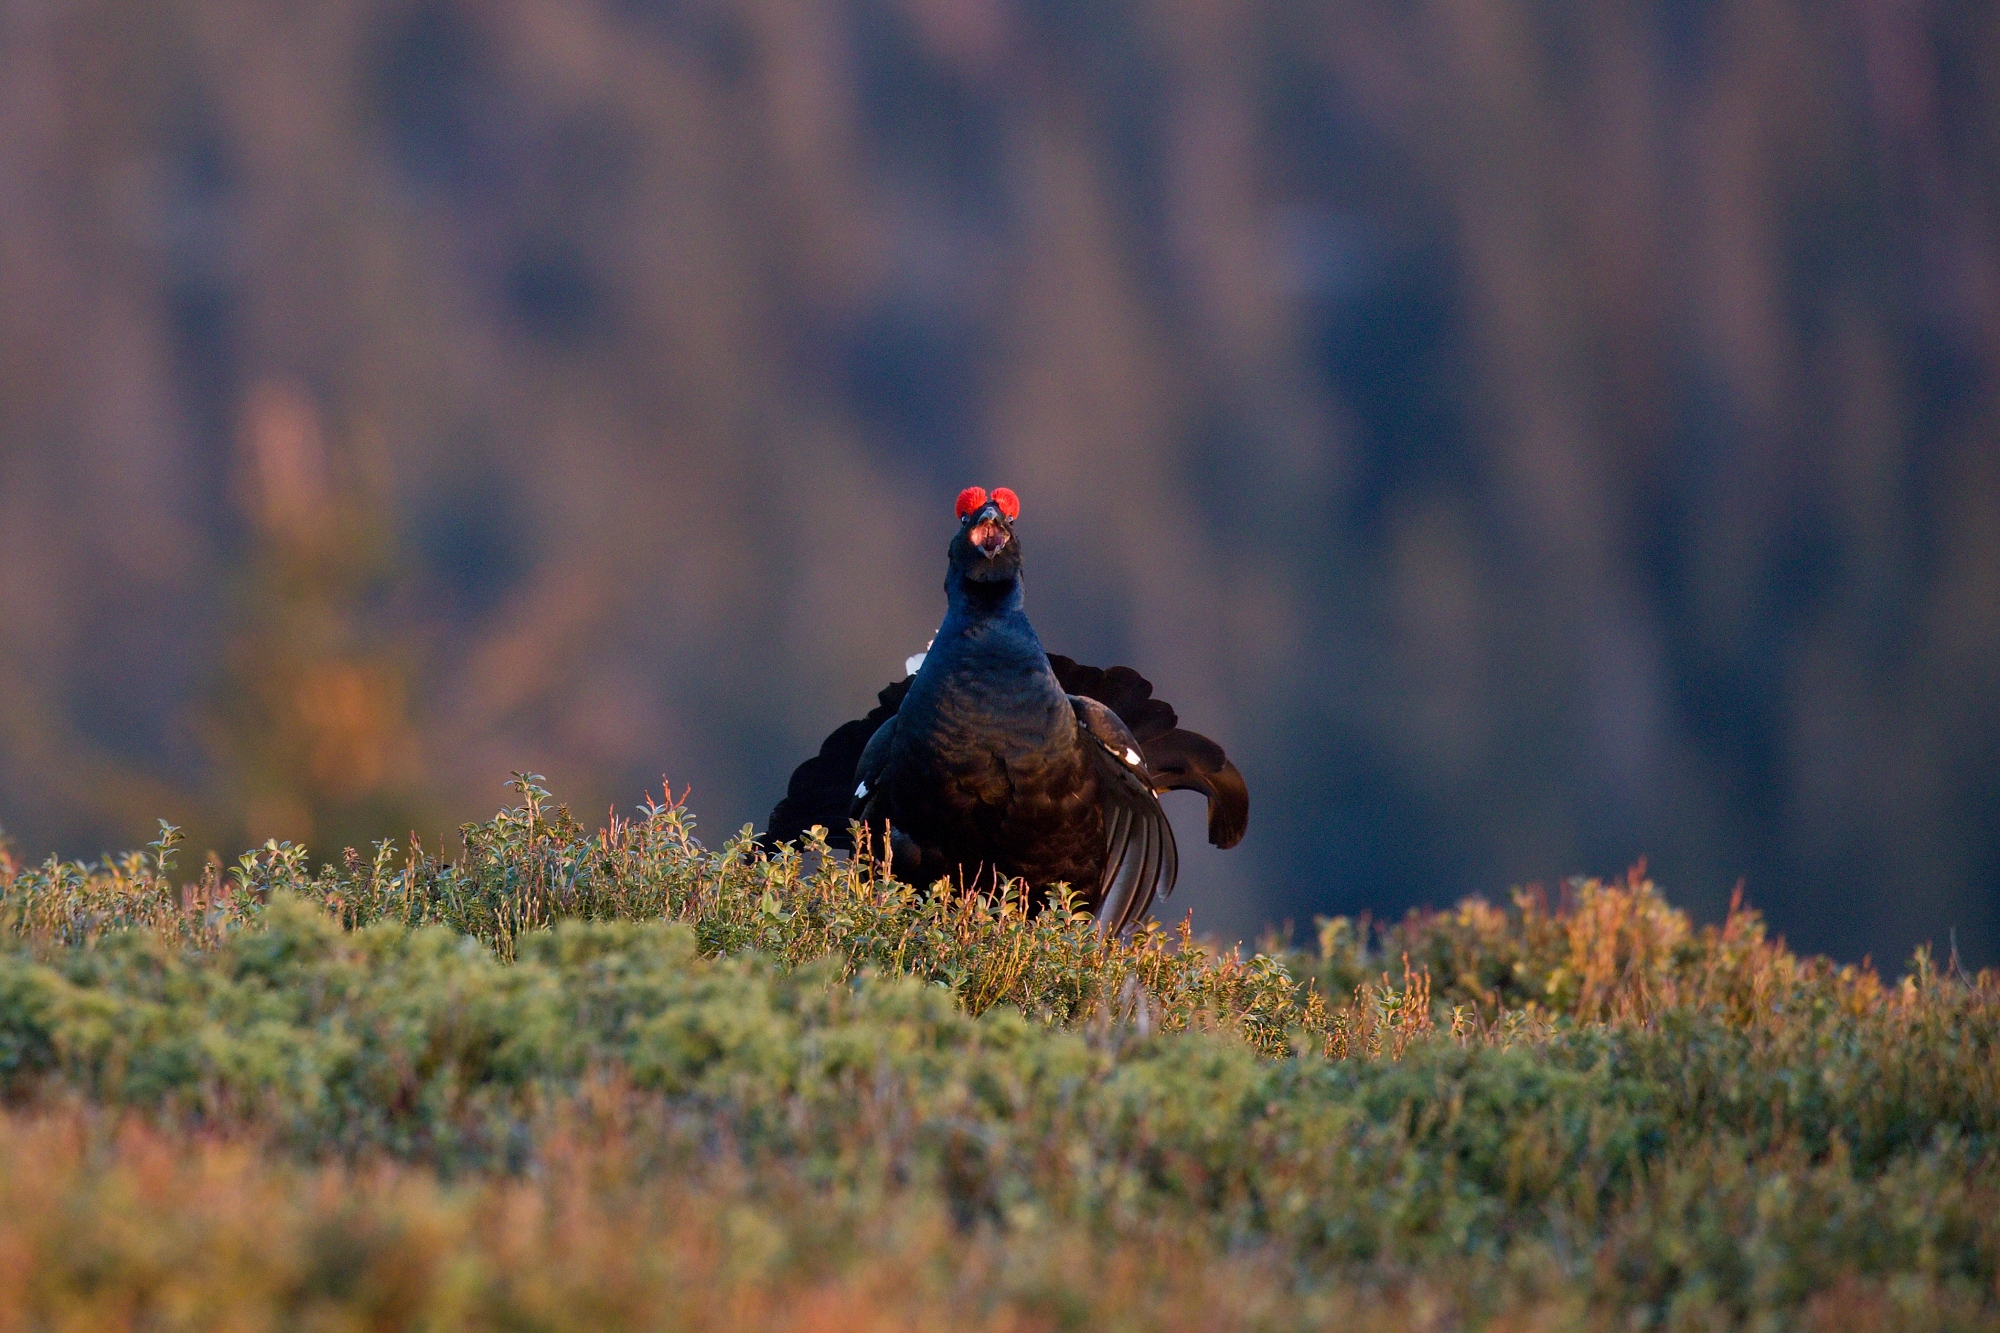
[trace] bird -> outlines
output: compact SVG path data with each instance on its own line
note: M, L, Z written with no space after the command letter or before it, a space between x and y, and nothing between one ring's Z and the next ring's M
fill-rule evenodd
M813 757L798 765L760 840L767 849L822 825L830 848L853 851L852 824L868 828L872 846L887 846L892 874L923 886L945 879L987 892L1010 880L1025 880L1037 911L1052 901L1057 885L1068 885L1105 935L1126 937L1177 881L1179 851L1159 798L1167 790L1192 790L1208 798L1207 838L1219 849L1236 846L1247 828L1248 790L1243 776L1215 741L1179 727L1176 711L1130 666L1101 669L1046 651L1025 613L1018 494L973 486L960 491L953 510L959 523L947 550L947 613L926 651L907 660L906 675L880 690L874 710L833 730Z

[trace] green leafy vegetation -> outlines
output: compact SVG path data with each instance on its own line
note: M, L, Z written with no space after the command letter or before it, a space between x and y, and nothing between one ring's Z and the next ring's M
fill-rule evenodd
M174 877L171 829L147 851L94 866L0 867L0 1328L86 1327L1513 1328L2000 1328L2000 975L1967 976L1920 953L1902 980L1791 954L1740 904L1720 926L1696 928L1643 877L1574 884L1555 907L1533 892L1395 923L1322 922L1317 950L1239 957L1156 927L1122 944L1099 941L1085 918L900 884L866 856L841 862L812 847L763 856L745 835L710 851L672 798L589 833L523 776L520 806L467 829L459 858L385 844L314 867L303 849L274 843L188 883Z

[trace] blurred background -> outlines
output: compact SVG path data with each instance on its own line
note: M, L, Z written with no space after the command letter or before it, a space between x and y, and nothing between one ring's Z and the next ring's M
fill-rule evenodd
M510 770L535 769L588 820L672 779L714 841L765 815L795 763L872 699L937 624L953 494L967 483L1020 491L1031 613L1052 650L1133 665L1239 760L1254 794L1250 837L1229 855L1202 846L1194 798L1174 797L1186 871L1167 913L1229 938L1318 913L1391 912L1647 859L1672 899L1713 919L1739 881L1795 946L1896 965L1925 939L1975 965L2000 960L2000 6L1966 0L375 0L0 0L0 823L30 858L144 844L163 815L224 856L271 835L336 850L415 828L428 843L503 804Z

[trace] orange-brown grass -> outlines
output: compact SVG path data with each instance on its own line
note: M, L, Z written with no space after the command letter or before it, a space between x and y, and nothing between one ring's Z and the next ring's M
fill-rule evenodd
M1382 931L1372 948L1368 923L1342 918L1321 919L1317 955L1287 955L1287 961L1321 988L1335 993L1370 984L1370 975L1391 963L1428 984L1442 1013L1454 1013L1458 1029L1486 1031L1498 1023L1526 1030L1551 1021L1649 1023L1670 1012L1691 1010L1719 1014L1744 1027L1784 1014L1786 1002L1806 993L1857 1013L1906 1004L1935 968L1929 950L1919 950L1900 994L1891 995L1873 967L1836 964L1822 957L1800 957L1768 935L1760 914L1745 903L1740 888L1721 924L1697 927L1662 895L1640 863L1619 880L1577 879L1567 884L1559 906L1552 908L1539 887L1514 891L1507 909L1470 897L1448 911L1417 911ZM2000 972L1962 979L1977 990L2000 988Z

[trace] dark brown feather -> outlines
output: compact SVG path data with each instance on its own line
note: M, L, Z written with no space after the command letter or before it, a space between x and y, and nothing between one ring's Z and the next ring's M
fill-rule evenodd
M1094 699L1113 709L1138 741L1157 790L1193 790L1208 797L1208 838L1215 847L1227 849L1238 844L1246 831L1248 807L1247 783L1218 743L1195 732L1178 729L1176 711L1164 701L1152 697L1152 685L1130 667L1115 666L1107 670L1081 664L1064 656L1049 654L1050 663L1066 693Z
M1113 710L1139 744L1155 791L1188 790L1202 793L1208 801L1208 839L1217 848L1232 848L1243 838L1247 825L1248 797L1246 780L1215 741L1177 726L1176 712L1167 702L1152 697L1152 685L1130 667L1095 668L1052 653L1049 661L1064 693L1093 699ZM858 761L869 739L897 712L910 687L910 677L887 685L878 696L878 706L864 718L841 725L826 739L818 755L797 766L785 796L774 809L761 842L767 847L800 837L815 823L828 828L831 847L852 850L848 829Z
M1208 799L1208 838L1215 847L1226 849L1237 845L1247 829L1248 797L1246 781L1218 744L1204 736L1182 729L1175 729L1140 746L1157 791L1191 790L1203 793Z
M791 777L786 795L775 805L760 843L769 849L779 842L796 840L815 824L828 828L830 847L852 851L849 818L857 763L866 744L884 722L896 714L910 687L910 676L885 686L878 694L878 706L864 718L845 723L826 738L818 754L798 765Z

